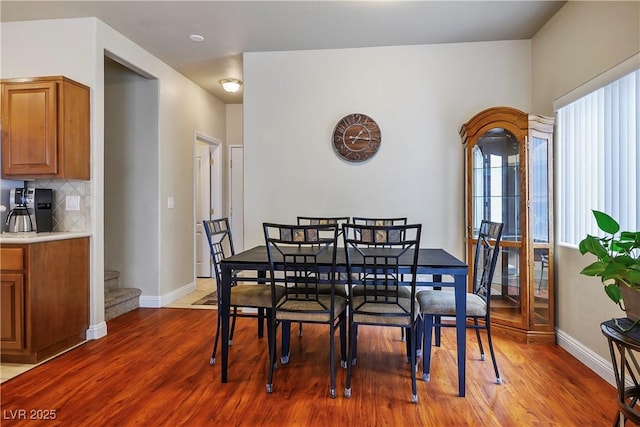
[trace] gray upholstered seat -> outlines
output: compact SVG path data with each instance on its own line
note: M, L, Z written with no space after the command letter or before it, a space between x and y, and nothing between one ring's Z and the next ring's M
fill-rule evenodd
M322 284L318 285L318 292L322 294L330 294L332 286L334 289L335 295L340 296L346 299L347 299L348 294L347 296L346 286L344 285L335 285L325 284Z
M429 307L429 310L443 316L455 316L456 312L455 295L454 291L442 290L425 290L417 293L417 298L421 307ZM487 312L487 301L478 295L471 293L466 293L466 315L469 317L484 317Z
M282 300L278 305L278 309L276 312L276 320L287 320L295 322L322 323L328 323L330 320L330 313L325 309L331 305L331 295L319 295L317 300ZM348 302L345 298L335 295L334 309L337 313L345 310Z
M399 297L404 298L410 298L411 294L411 288L407 286L398 286L398 293ZM352 287L352 297L362 296L364 293L364 289L362 285L356 285ZM376 287L381 293L384 292L384 287L382 286Z
M258 308L256 307L270 308L272 304L272 291L271 286L259 284L243 284L232 287L230 297L230 305L233 306ZM275 287L276 299L279 300L284 294L284 287L280 285Z
M419 306L417 301L409 298L399 298L397 304L391 304L378 302L365 302L365 296L353 296L353 305L359 307L357 311L353 315L353 320L355 323L394 326L409 326L418 319L419 313ZM412 301L414 305L413 310L413 319L406 314L412 312L410 305Z

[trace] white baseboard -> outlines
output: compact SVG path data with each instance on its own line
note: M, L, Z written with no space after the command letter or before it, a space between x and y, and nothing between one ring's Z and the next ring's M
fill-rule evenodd
M161 296L149 296L141 295L139 301L140 307L151 308L158 308L163 307L195 291L197 288L196 281L191 283L173 291Z
M558 345L564 349L572 355L606 381L615 387L616 386L613 368L611 361L603 358L561 330L557 329L556 331L557 341Z
M103 321L97 324L91 325L86 331L86 340L96 340L101 338L107 335L107 325L105 321Z

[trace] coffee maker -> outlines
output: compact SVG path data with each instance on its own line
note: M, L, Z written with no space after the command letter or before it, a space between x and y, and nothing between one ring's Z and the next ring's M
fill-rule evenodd
M31 217L34 231L41 232L51 232L53 229L52 213L53 191L52 189L37 188L26 188L26 205Z
M51 189L32 188L15 188L10 190L10 212L7 218L6 224L9 232L28 232L32 231L41 232L51 232L53 229L52 212L53 192Z
M6 224L8 228L8 232L15 233L19 233L30 232L34 230L33 222L31 218L30 212L26 204L26 188L16 188L10 190L10 211L6 220Z

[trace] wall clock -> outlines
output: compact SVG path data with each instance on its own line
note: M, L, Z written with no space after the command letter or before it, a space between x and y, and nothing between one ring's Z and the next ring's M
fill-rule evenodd
M336 153L344 159L350 162L361 162L370 158L375 155L379 148L381 143L381 132L377 123L370 117L364 114L356 113L352 113L339 120L333 132L333 143Z

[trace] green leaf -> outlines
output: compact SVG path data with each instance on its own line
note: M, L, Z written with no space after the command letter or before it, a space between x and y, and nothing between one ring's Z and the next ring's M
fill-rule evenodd
M587 237L580 242L579 247L581 254L590 253L595 255L600 259L608 259L609 255L607 250L602 244L600 239L594 236L587 235Z
M606 293L613 302L618 303L620 302L621 298L621 292L619 288L620 287L615 284L611 284L609 285L605 285L605 291Z
M633 242L640 241L640 231L634 232L626 231L622 231L620 237L619 241L629 241Z
M637 284L639 288L640 286L640 270L630 269L627 272L627 277L630 283L632 283Z
M599 261L597 261L584 268L580 273L581 274L589 276L598 276L604 272L606 268L606 263Z
M616 262L612 262L607 264L604 270L600 275L603 279L607 279L611 278L616 279L625 279L628 274L628 270L627 266L621 263Z
M616 234L620 229L619 223L609 215L603 212L599 211L593 210L593 214L596 220L597 224L600 229L606 233L612 234Z

